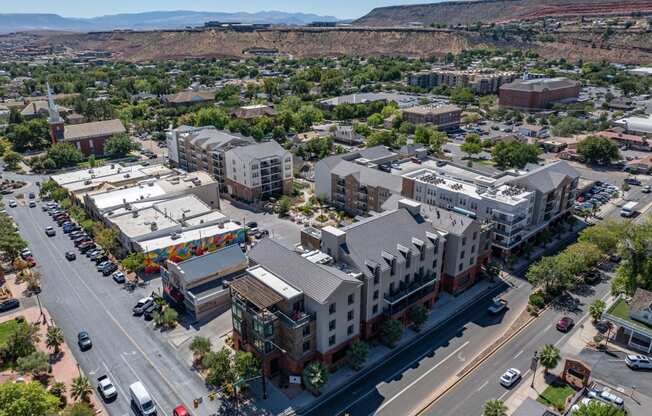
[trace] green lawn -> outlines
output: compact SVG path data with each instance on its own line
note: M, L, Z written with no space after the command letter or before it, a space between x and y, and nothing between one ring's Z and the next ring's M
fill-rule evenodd
M640 328L640 329L648 332L652 330L652 326L647 325L642 322L633 320L630 316L629 306L624 299L620 298L607 312L609 314L626 321L631 325Z
M538 402L548 406L554 407L556 409L560 410L560 411L564 409L566 400L568 397L573 395L575 391L571 386L564 384L560 384L556 385L550 385L537 399Z
M10 320L0 324L0 347L4 346L9 336L17 327L17 323L15 319L11 319L13 320Z

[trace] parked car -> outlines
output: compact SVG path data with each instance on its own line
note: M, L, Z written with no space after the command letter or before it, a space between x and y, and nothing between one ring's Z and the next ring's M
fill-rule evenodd
M118 393L117 390L107 375L103 375L98 378L98 391L105 401L111 400L116 398Z
M8 205L9 205L10 208L16 208L17 206L17 204L15 200L10 200Z
M132 310L133 314L137 316L142 315L147 307L153 303L154 303L154 301L152 297L146 297L139 300Z
M173 416L189 416L189 413L187 409L182 405L178 405L173 411Z
M92 342L89 334L85 331L82 331L78 333L78 344L81 350L84 351L90 349L92 346Z
M37 205L35 201L30 201L28 205L30 209L31 208L35 208Z
M639 180L635 178L626 178L624 182L630 185L635 185L640 186L641 184L640 180Z
M104 276L108 276L114 272L118 269L118 266L114 263L109 263L102 271L102 272Z
M509 368L500 378L500 384L504 386L505 387L510 387L514 385L521 377L521 373L518 369L514 368Z
M51 226L47 226L45 229L45 234L50 237L52 237L56 235L56 233L55 229Z
M622 398L614 394L608 389L601 390L599 389L591 389L588 393L589 398L594 398L602 401L608 403L612 404L618 407L623 407L624 403Z
M642 187L641 191L644 193L651 193L652 191L652 187L650 185L646 185Z
M562 332L566 332L570 331L573 327L574 325L574 321L571 317L563 316L556 324L556 329Z
M19 307L20 306L20 302L18 299L12 298L11 299L7 299L1 302L0 303L0 312L3 312L11 310Z
M65 254L66 259L70 261L72 261L76 259L76 255L75 252L71 251L67 251Z
M652 362L647 356L632 354L628 354L625 359L627 366L633 369L652 369Z
M84 235L74 240L74 245L75 247L79 247L81 245L86 242L90 242L91 240L90 236Z
M115 282L121 284L125 283L126 279L124 273L118 271L118 272L113 273L112 278Z
M94 242L90 241L87 241L79 245L80 254L81 253L83 254L90 250L96 248L96 244Z
M30 192L28 196L30 200L36 199L35 198L35 194L32 192Z
M144 309L143 313L145 321L146 320L152 320L154 316L154 313L162 311L161 310L161 306L155 302L151 303L148 307Z
M492 305L489 306L488 311L491 314L496 315L506 310L508 304L507 300L501 299L494 299Z
M23 249L20 253L21 258L24 260L25 260L29 257L32 257L32 254L30 250L28 249Z
M104 261L97 264L97 269L98 271L102 271L110 262L108 261Z

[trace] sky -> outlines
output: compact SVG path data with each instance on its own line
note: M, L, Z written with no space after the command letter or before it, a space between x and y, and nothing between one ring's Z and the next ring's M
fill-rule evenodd
M255 12L265 10L311 13L334 16L343 19L361 17L376 7L404 4L427 3L434 3L442 0L249 0L245 1L223 0L111 0L107 1L89 0L29 0L25 1L5 0L0 0L0 13L53 13L68 17L92 17L110 14L168 10L188 10L222 12Z

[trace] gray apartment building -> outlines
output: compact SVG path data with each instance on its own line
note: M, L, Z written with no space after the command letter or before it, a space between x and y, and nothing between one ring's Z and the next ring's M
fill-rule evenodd
M424 71L411 74L408 77L408 84L414 86L429 90L438 86L447 86L450 88L456 88L460 87L469 88L475 93L480 94L493 94L497 93L501 85L511 82L516 78L516 73L512 72L495 72L492 70L454 70L441 68L428 71Z

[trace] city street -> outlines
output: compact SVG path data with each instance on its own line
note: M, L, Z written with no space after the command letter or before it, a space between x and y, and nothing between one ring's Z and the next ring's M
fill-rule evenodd
M54 318L56 324L63 328L66 340L85 373L95 386L97 376L108 374L117 386L119 395L117 400L106 406L111 415L124 415L130 413L128 386L138 380L142 381L153 397L161 414L170 414L176 406L183 403L191 410L193 398L205 396L206 390L202 381L184 362L180 361L171 345L153 328L153 324L132 316L131 309L140 297L150 293L152 289L142 288L130 293L107 277L96 271L95 264L79 253L75 261L70 262L64 258L64 252L74 249L71 240L55 225L57 236L45 237L44 228L53 223L47 214L41 211L40 207L30 209L22 205L8 210L20 226L21 235L26 239L38 265L37 269L42 275L42 286L41 301ZM80 330L88 330L93 342L93 348L82 353L77 346L76 337ZM214 413L215 409L209 409L205 402L195 413L200 415ZM35 187L24 190L38 192Z

